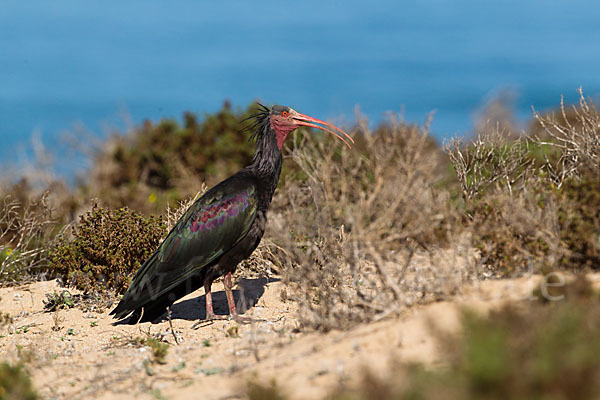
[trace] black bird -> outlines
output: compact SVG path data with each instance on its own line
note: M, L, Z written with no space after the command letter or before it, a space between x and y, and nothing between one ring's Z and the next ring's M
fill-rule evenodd
M211 285L214 280L224 275L224 284L230 313L237 321L238 317L233 297L231 276L240 262L250 256L259 243L264 233L266 222L266 214L278 183L282 166L282 148L288 135L300 126L317 128L333 134L350 148L350 144L335 131L340 133L353 143L352 138L339 128L317 119L299 113L288 107L276 105L270 109L260 104L260 111L253 117L255 131L252 136L256 142L256 148L251 164L210 189L188 209L151 257L137 271L129 288L117 306L111 313L118 320L132 314L129 323L153 321L159 317L177 300L203 286L206 294L206 320L217 319L213 311Z

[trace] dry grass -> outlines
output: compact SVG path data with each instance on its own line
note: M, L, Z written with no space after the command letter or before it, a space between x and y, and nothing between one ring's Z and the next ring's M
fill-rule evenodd
M288 176L276 197L270 219L268 237L287 251L279 253L283 279L290 287L287 296L300 303L301 322L306 326L324 330L347 327L357 323L380 318L415 302L440 298L458 289L451 283L464 278L459 268L451 272L443 266L449 257L471 257L450 250L467 250L460 241L451 244L450 236L457 218L448 191L437 186L445 177L440 174L445 158L428 134L428 127L408 126L393 120L371 133L365 122L355 129L356 148L349 152L329 139L301 133L290 150L289 157L297 167L296 173Z
M467 147L463 146L462 138L453 138L443 146L449 156L453 166L464 197L470 199L483 194L493 187L505 187L511 195L514 186L527 180L528 176L532 171L533 159L529 157L530 152L529 148L530 142L528 138L519 138L511 140L507 131L501 131L497 125L495 128L480 133Z
M48 244L46 236L50 227L54 224L46 200L48 194L44 194L38 200L24 204L14 199L9 194L0 201L0 284L5 284L21 282L41 273L47 264L47 258Z
M558 117L554 114L542 116L535 112L535 118L543 130L544 135L540 142L551 146L557 149L559 156L557 160L546 159L546 168L553 183L559 187L568 177L579 177L587 170L591 171L596 177L600 177L600 114L595 106L584 97L580 88L580 98L578 106L573 106L569 110L565 105L562 97Z

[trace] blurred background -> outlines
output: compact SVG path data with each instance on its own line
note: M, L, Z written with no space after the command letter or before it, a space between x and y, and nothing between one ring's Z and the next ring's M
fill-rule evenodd
M0 6L0 165L10 164L27 157L34 132L49 149L60 152L62 133L83 128L100 139L113 129L125 130L127 125L168 116L180 120L185 110L200 114L216 112L227 99L235 108L245 108L252 100L288 105L302 112L348 125L354 121L356 106L374 124L384 119L387 112L400 112L408 122L423 123L429 112L435 112L431 131L438 138L467 134L473 130L475 115L491 101L499 99L513 108L518 122L525 123L532 115L531 106L541 111L556 107L562 94L567 102L576 102L580 85L586 96L594 97L600 90L600 44L599 3L589 0L552 1L544 0L486 2L473 0L357 1L308 0L301 2L264 1L260 2L231 1L206 3L188 0L170 4L153 0L122 2L25 2L5 0ZM79 165L58 159L59 172L68 175Z

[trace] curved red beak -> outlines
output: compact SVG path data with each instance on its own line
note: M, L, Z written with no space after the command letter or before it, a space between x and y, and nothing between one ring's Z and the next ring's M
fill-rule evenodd
M346 133L346 132L335 126L315 118L299 113L294 110L290 109L292 117L298 126L299 125L306 126L319 129L327 132L334 135L343 142L349 149L352 146L341 136L336 131L342 134L352 143L355 143L351 136Z

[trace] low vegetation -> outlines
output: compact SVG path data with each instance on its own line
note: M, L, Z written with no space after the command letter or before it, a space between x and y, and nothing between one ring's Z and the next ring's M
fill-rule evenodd
M391 119L372 130L362 119L350 130L357 143L352 150L344 149L330 137L305 130L296 131L284 150L285 166L270 212L266 237L253 257L240 265L240 274L276 274L287 286L281 297L297 303L299 329L344 329L393 314L413 305L444 299L460 291L465 282L524 273L561 271L582 272L600 268L600 113L582 96L579 104L569 108L562 104L555 113L537 115L527 132L517 133L511 121L481 124L471 140L453 139L440 146L429 134L429 124L413 125ZM115 136L98 150L88 176L67 193L63 183L40 187L18 182L3 186L0 192L0 285L48 277L60 277L63 283L94 295L123 293L135 271L154 250L182 211L209 186L237 170L251 158L252 148L239 121L253 110L233 111L227 106L200 121L194 114L185 114L183 124L173 120L146 123L125 134ZM356 390L342 387L331 398L372 398L368 393L378 393L378 397L435 398L441 387L448 389L448 398L534 398L541 393L559 399L577 392L584 398L598 389L596 324L596 300L596 294L548 304L529 303L518 308L506 308L488 317L465 313L463 338L454 338L449 347L454 348L449 368L431 372L420 366L403 366L393 373L407 377L404 387L384 377L366 376L364 386ZM255 386L248 395L283 398L276 384L266 387ZM59 293L48 301L54 309L68 306L68 300ZM160 362L162 349L156 346L155 362Z
M50 210L46 202L46 193L34 199L21 200L12 193L0 194L0 285L12 284L34 279L41 276L48 266L48 250L52 240L52 228L54 224Z
M164 119L157 123L146 121L142 125L123 135L114 135L97 151L91 171L83 184L79 188L85 196L99 198L108 208L128 207L144 213L163 214L167 205L174 206L180 201L194 195L204 182L211 186L237 171L240 167L249 163L252 156L253 146L247 139L248 135L239 121L250 116L255 109L252 104L247 110L234 112L227 101L219 112L207 115L201 121L194 113L185 113L181 124L172 119Z
M145 217L134 211L124 208L114 210L106 209L95 204L90 211L81 216L76 227L71 228L70 237L64 234L59 236L49 255L53 273L63 278L64 282L86 292L102 293L110 289L121 294L128 288L132 275L153 252L166 232L165 224L161 217Z
M325 398L333 400L391 399L572 399L595 399L600 389L600 297L582 277L552 293L563 301L525 301L518 304L510 304L486 316L465 309L462 316L462 333L449 336L439 326L439 345L446 354L447 364L434 368L419 364L404 364L393 361L385 375L377 374L366 368L362 378L352 384L342 383ZM253 381L248 383L246 394L249 399L290 399L284 384L280 386L274 381L266 385Z
M537 115L529 135L516 135L512 122L479 125L482 130L469 142L453 139L441 147L429 135L428 123L422 126L404 124L392 118L372 131L361 119L351 131L357 143L351 151L341 149L329 136L299 130L283 152L286 159L281 185L272 205L267 236L253 258L241 266L242 271L278 273L289 286L288 297L300 303L303 326L326 330L377 318L412 304L434 300L456 292L464 282L477 277L503 276L529 269L541 270L598 268L600 257L600 169L599 164L600 118L597 109L582 97L579 105L570 109L562 104L557 114ZM98 153L86 184L80 184L63 209L54 210L54 223L46 201L53 193L27 198L23 184L17 192L4 194L4 217L0 224L0 276L3 284L45 273L87 292L124 292L133 273L156 247L164 233L194 196L205 190L204 180L212 184L248 162L252 149L238 120L251 114L252 108L234 113L227 104L221 111L200 121L193 114L185 114L183 125L171 120L145 124L124 135L113 137ZM59 235L50 236L70 214L81 214L78 221ZM145 214L166 212L166 220ZM463 269L447 268L459 259ZM73 204L81 204L80 211L73 211Z
M145 347L149 347L152 353L152 357L151 362L159 364L164 364L166 363L165 359L168 353L169 348L169 344L164 342L158 337L147 332L142 336L121 337L117 336L113 337L110 347L125 347L130 346L138 348Z

